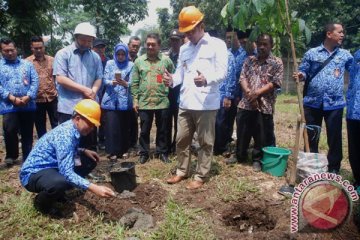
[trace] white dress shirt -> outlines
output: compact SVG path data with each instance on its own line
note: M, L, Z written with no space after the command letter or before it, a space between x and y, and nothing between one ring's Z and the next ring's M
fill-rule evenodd
M206 32L196 45L189 42L183 45L180 50L177 67L176 71L173 76L173 87L182 84L180 92L180 102L179 106L181 109L194 110L216 110L220 108L220 100L219 83L225 79L227 74L228 54L225 42L217 38L212 37ZM203 74L207 82L207 85L202 87L197 87L194 82L194 78L198 75L197 71Z

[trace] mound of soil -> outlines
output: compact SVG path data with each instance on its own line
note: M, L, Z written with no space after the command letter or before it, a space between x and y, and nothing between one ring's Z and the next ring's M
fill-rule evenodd
M133 192L137 196L126 199L124 199L117 197L107 199L98 197L90 192L86 192L84 195L78 196L72 200L73 204L67 205L65 212L72 217L73 213L78 222L88 218L92 215L102 215L105 221L118 221L121 217L125 215L128 210L132 208L138 208L143 210L154 217L155 221L161 220L163 211L159 211L159 208L162 208L166 202L167 198L167 193L158 183L144 183L137 186L137 187ZM113 187L109 184L104 184L110 187Z

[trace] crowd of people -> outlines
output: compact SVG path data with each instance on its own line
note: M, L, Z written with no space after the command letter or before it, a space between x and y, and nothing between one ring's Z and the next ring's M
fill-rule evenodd
M192 5L182 9L179 15L179 28L170 31L170 50L166 53L161 52L161 39L158 33L148 33L144 43L146 53L138 57L141 41L137 36L131 37L128 44L117 43L112 52L112 59L106 56L107 41L96 38L95 28L88 22L78 24L75 29L73 43L57 52L54 58L45 54L45 45L41 37L31 37L32 55L25 59L18 58L15 42L9 39L1 39L0 82L0 112L3 116L3 127L6 151L5 163L10 166L19 158L19 134L21 142L23 164L20 173L21 183L27 190L38 193L34 202L36 208L45 213L52 212L53 203L62 199L65 191L74 186L85 190L89 190L102 197L110 197L115 195L111 189L91 183L83 177L89 175L99 159L96 150L105 150L109 161L114 162L122 158L128 158L130 152L137 152L139 156L138 162L143 165L150 160L150 137L154 116L156 125L155 156L165 163L170 163L169 154L176 154L178 163L176 174L165 181L170 184L175 184L189 177L191 158L190 149L196 132L198 145L197 163L193 178L185 188L190 189L200 188L208 179L213 155L223 155L227 164L243 163L247 160L250 141L254 140L252 151L253 171L261 171L262 147L277 145L274 130L274 115L277 90L281 88L284 71L282 60L271 53L274 44L272 36L266 33L260 34L255 42L248 41L250 30L242 31L229 27L226 31L225 41L205 33L204 14ZM347 122L349 146L349 159L353 171L356 187L360 186L360 148L356 138L360 130L360 51L356 52L353 58L349 51L340 48L345 34L341 24L333 23L325 25L323 43L305 53L298 71L294 73L294 79L305 81L304 102L306 124L316 130L309 130L310 150L318 153L318 130L325 119L329 149L328 154L329 172L339 173L342 157L342 118L344 107L347 106ZM351 73L346 102L343 96L345 69ZM232 157L230 146L234 125L236 121L236 150ZM34 124L39 139L33 148L33 128ZM46 133L46 114L53 130Z

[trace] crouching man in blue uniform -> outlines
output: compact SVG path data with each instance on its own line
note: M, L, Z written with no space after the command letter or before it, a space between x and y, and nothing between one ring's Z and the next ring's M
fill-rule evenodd
M21 183L28 191L38 193L34 200L34 205L36 209L45 214L54 214L58 213L53 204L64 199L65 191L75 187L85 190L89 190L100 197L111 197L115 195L113 191L109 188L91 183L83 178L96 167L99 157L96 152L82 148L78 148L80 136L86 136L96 127L100 126L100 120L101 112L99 104L89 98L81 101L74 107L74 112L71 119L65 122L43 136L37 143L30 153L20 171L20 177ZM78 154L80 157L79 162L75 159Z

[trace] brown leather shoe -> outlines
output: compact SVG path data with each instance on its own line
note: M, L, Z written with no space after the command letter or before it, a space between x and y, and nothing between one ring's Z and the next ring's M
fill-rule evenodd
M165 181L169 184L175 184L185 179L185 178L186 177L182 176L175 175Z
M199 188L203 186L202 185L205 183L201 181L197 181L195 180L193 181L192 181L185 187L189 190L194 190Z

